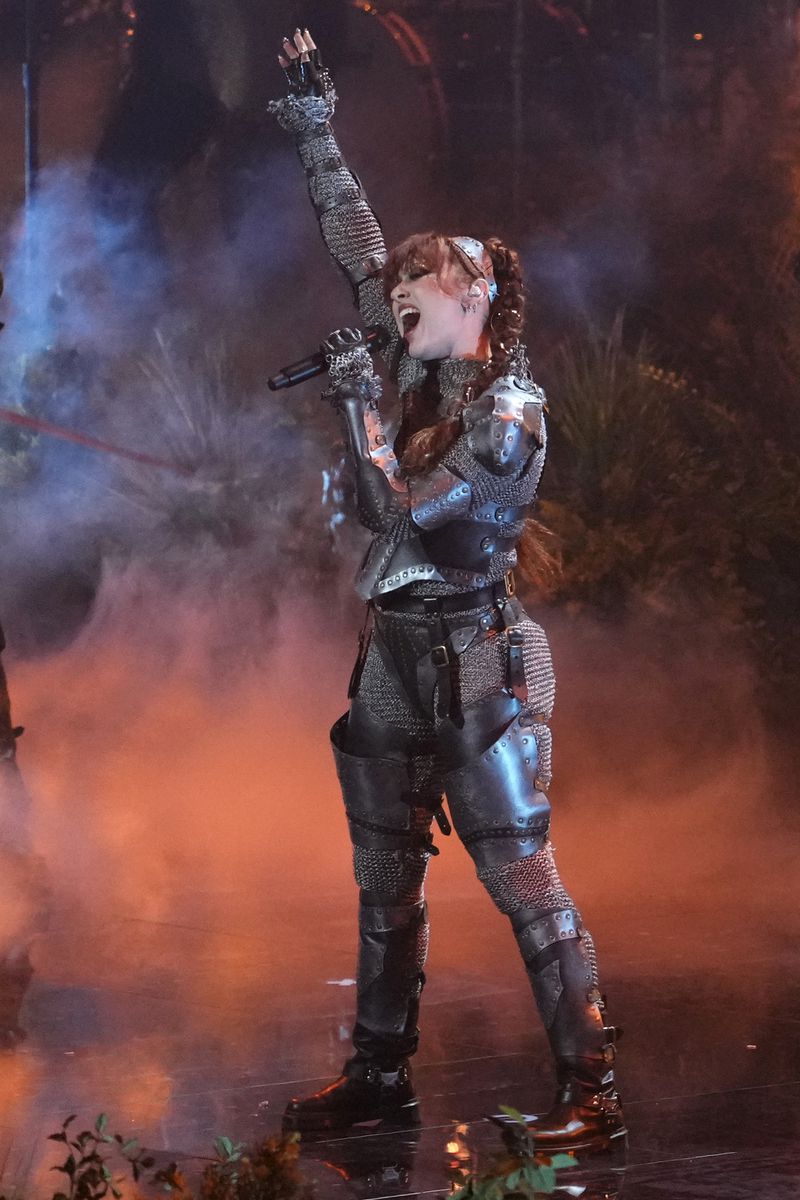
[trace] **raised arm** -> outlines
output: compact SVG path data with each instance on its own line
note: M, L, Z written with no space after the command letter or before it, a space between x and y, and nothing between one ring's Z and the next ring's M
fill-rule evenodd
M310 198L328 251L349 280L363 320L367 325L381 324L389 331L390 341L383 353L387 361L393 361L400 340L389 306L385 303L379 272L386 259L386 247L380 224L356 175L347 167L330 123L337 99L329 73L322 65L317 47L307 30L297 29L292 40L284 39L279 61L289 81L289 94L285 99L271 102L269 108L280 124L294 135L300 159L306 174Z

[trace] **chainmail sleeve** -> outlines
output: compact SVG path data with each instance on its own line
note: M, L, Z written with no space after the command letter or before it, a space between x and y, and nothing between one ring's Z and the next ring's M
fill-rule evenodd
M324 75L323 96L291 96L270 103L269 110L283 127L294 135L300 159L306 175L309 194L326 247L353 287L354 298L366 325L381 324L391 336L382 354L389 363L395 360L400 339L391 311L385 300L379 273L386 259L387 251L380 223L368 201L359 179L347 166L330 123L336 103L336 94L328 77Z

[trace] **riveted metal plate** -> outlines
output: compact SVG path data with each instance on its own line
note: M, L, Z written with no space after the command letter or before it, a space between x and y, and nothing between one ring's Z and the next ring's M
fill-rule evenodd
M524 958L530 961L550 946L560 942L580 938L579 917L574 909L564 909L549 914L531 923L517 933L517 939Z

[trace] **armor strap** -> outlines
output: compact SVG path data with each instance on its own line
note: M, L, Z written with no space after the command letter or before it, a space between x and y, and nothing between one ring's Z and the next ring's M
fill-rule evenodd
M387 905L377 906L361 904L359 910L359 926L362 931L375 933L388 932L397 929L401 929L427 920L427 905L423 900L410 905Z
M519 624L514 606L505 597L500 597L496 602L501 614L508 642L508 669L507 678L508 686L516 699L525 704L528 699L528 688L525 674L524 655L524 633Z
M359 192L355 197L350 191L338 190L332 193L327 199L315 201L314 206L316 212L318 216L324 215L331 210L346 204L351 204L358 199L366 199L363 189L359 188Z
M530 923L517 933L517 940L526 962L531 961L550 946L563 941L580 938L579 916L574 909L563 909L548 914Z
M369 603L366 607L365 617L358 636L358 652L349 681L347 694L348 699L352 699L358 690L365 663L369 645L372 622L372 609Z
M337 154L321 160L308 167L305 168L305 174L309 179L323 173L333 172L342 169L348 169L341 154Z
M452 677L454 660L447 642L447 636L443 618L443 612L439 597L425 597L423 603L426 614L437 619L430 624L431 649L430 658L436 673L437 694L436 707L436 714L441 720L451 716L453 694Z

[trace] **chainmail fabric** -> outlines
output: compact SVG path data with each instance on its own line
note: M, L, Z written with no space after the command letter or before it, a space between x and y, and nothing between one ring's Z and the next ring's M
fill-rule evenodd
M281 127L288 131L301 136L324 126L333 116L337 100L336 92L331 85L326 88L326 94L322 96L310 96L306 97L290 96L268 102L267 106L268 112L276 118Z
M422 900L429 855L422 849L410 849L399 851L383 850L353 846L354 875L358 886L367 891L381 894L386 903L412 904Z
M548 725L540 722L534 722L531 726L531 730L536 739L538 756L537 775L536 783L540 789L546 791L552 782L552 733Z
M421 360L412 358L407 354L403 353L398 366L396 385L401 395L409 391L415 390L421 387L427 376L427 364Z
M415 735L424 736L433 734L433 726L415 707L388 671L374 637L368 649L358 691L359 699L375 717L388 724L398 726Z
M364 346L335 354L327 355L328 371L331 383L330 392L335 397L335 389L346 379L361 379L369 386L369 394L373 400L379 399L381 394L381 384L378 376L374 374L372 360L369 352Z
M384 295L383 282L379 275L373 275L364 280L359 286L357 299L359 311L365 326L380 325L389 333L389 341L380 353L390 366L394 363L400 342L400 337L391 308L386 302Z
M574 908L574 903L561 881L554 859L552 846L549 842L540 850L531 856L496 867L478 870L478 877L487 889L492 899L501 912L510 915L524 909L538 910L539 914L565 908Z
M365 198L347 200L319 216L323 238L330 253L351 278L360 279L363 273L363 260L385 254L385 245L382 233L372 210Z
M321 169L327 164L341 162L341 153L332 129L326 124L313 131L311 135L299 139L297 143L298 152L304 169L309 172Z

